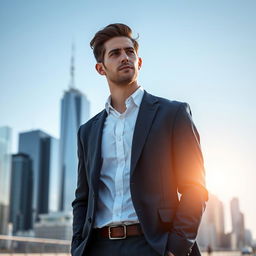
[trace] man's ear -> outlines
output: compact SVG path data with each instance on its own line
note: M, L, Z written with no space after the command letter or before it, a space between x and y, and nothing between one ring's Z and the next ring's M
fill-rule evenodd
M140 56L138 59L138 69L140 69L142 65L142 58Z
M103 63L97 63L95 66L95 68L100 75L106 75L104 68Z

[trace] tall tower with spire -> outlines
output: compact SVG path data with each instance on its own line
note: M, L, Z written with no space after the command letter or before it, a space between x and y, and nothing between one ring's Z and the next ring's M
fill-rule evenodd
M73 42L72 45L72 51L71 58L70 73L70 80L69 89L75 88L75 82L74 77L75 79L75 63L74 65L75 58L74 60L75 56L75 46Z
M76 178L76 174L78 162L77 157L77 132L80 125L86 122L89 118L90 104L85 95L77 89L75 87L75 67L74 63L75 61L74 57L75 47L73 43L72 48L71 62L70 69L70 78L69 89L65 91L61 101L61 112L60 135L60 162L61 184L61 195L59 209L62 211L71 211L71 204L74 198L74 194L77 182Z

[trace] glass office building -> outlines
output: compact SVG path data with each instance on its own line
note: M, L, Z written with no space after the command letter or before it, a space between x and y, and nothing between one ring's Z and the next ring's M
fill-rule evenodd
M40 130L31 131L20 133L19 138L19 153L23 153L29 155L32 161L33 181L33 200L32 204L33 212L33 222L35 222L39 214L51 212L51 208L56 210L58 205L59 191L60 182L58 167L58 140L52 137L46 133ZM53 205L55 200L55 206Z
M12 156L12 169L11 176L10 211L10 217L9 219L12 224L12 232L14 236L18 231L26 231L32 229L32 209L33 183L32 160L28 155L21 153Z
M11 128L7 127L0 127L0 234L7 234L8 232L8 225L9 205L9 195L10 185L11 163Z
M50 140L50 145L51 149L49 153L50 155L50 160L49 169L50 173L49 178L49 199L48 206L49 212L56 212L59 210L60 192L60 185L61 179L59 171L59 140L55 138L51 137Z
M89 112L90 104L85 95L78 90L71 87L68 91L65 92L61 102L61 113L60 136L60 170L62 179L61 184L61 192L60 211L71 211L71 204L74 199L74 194L77 182L77 166L78 162L77 157L77 132L80 125L86 122L89 118Z

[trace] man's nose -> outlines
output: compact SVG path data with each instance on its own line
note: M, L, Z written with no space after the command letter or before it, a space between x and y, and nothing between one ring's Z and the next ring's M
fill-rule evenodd
M121 56L121 60L122 62L126 62L130 59L129 58L126 52L124 51L122 51Z

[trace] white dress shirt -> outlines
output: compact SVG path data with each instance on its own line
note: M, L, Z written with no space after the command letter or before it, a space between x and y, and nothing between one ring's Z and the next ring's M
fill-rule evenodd
M139 87L132 95L127 98L125 102L126 106L126 110L121 114L111 106L111 97L110 95L107 101L105 107L108 114L104 123L101 149L103 161L100 175L99 188L99 194L97 203L96 216L94 224L94 228L100 228L104 226L120 224L130 224L139 222L132 202L130 190L130 172L131 152L133 133L139 109L144 92L143 88Z

